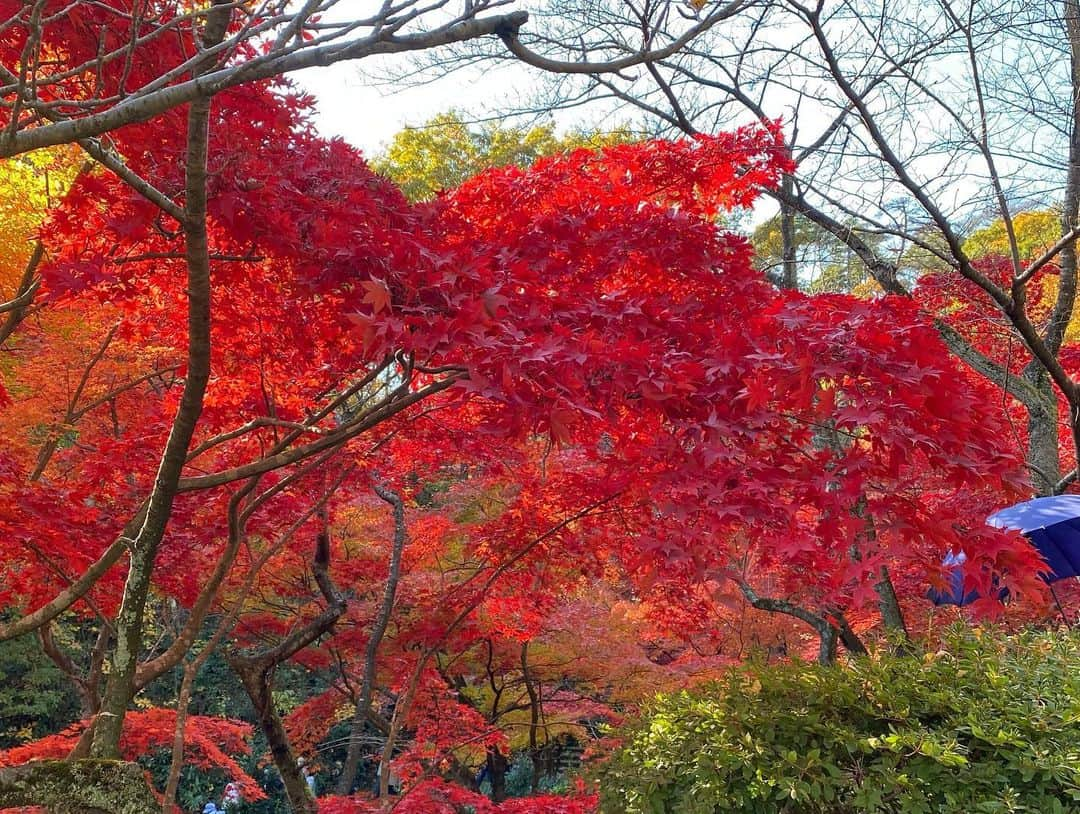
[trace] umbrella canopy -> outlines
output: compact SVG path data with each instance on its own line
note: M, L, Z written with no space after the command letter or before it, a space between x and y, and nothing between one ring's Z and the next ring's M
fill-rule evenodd
M1080 575L1080 495L1062 495L1039 498L1012 506L995 513L987 519L988 524L1000 528L1015 529L1026 535L1047 562L1048 572L1043 577L1048 583L1065 578Z

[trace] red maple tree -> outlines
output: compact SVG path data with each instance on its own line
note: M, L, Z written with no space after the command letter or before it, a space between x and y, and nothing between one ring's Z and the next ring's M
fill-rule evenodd
M981 518L1025 489L1021 457L1001 444L1009 426L985 386L965 375L912 302L779 293L753 269L748 241L722 227L717 215L747 205L789 165L774 122L680 142L654 141L572 153L480 175L432 203L413 207L350 146L318 136L310 125L311 99L267 79L114 131L111 144L126 169L156 186L142 190L122 173L83 172L42 227L40 314L11 336L0 454L0 606L11 612L4 636L46 629L68 608L117 633L110 664L66 665L83 692L87 727L8 753L9 760L58 756L63 749L132 757L128 744L160 743L161 718L127 711L136 693L175 667L184 670L173 762L205 759L201 745L216 724L185 716L194 676L213 647L221 646L245 685L294 809L312 810L295 754L320 742L331 711L371 715L373 683L394 693L381 760L391 761L398 738L409 741L396 764L415 790L406 805L500 811L585 811L590 799L491 804L446 780L466 745L490 761L506 757L505 709L456 695L477 674L485 645L491 683L515 681L528 713L574 707L575 722L615 706L542 689L557 677L530 663L525 645L555 635L568 598L592 584L645 603L664 639L682 626L686 646L709 635L709 624L685 625L696 608L779 610L812 625L829 659L838 635L855 648L860 620L888 588L896 602L914 602L949 550L968 551L970 581L989 595L993 579L1019 597L1038 592L1037 557L1018 537L985 528ZM75 67L122 42L103 6L82 4L50 45ZM272 703L273 676L286 661L337 674L349 688L312 698L285 722ZM179 36L109 68L107 82L149 84L185 60L194 43ZM147 601L173 602L187 615L171 639L150 647L143 637ZM69 66L48 88L58 100L85 95L85 76ZM374 557L349 521L367 514L366 526L385 540ZM719 646L700 658L702 671L727 663ZM366 802L335 801L329 810L365 810ZM0 43L10 52L26 46L10 31Z

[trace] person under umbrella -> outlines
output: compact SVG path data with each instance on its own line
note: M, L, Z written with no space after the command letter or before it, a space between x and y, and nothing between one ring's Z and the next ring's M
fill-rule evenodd
M926 594L933 604L938 606L950 604L960 606L964 606L970 604L979 598L979 592L974 589L964 592L964 578L962 566L967 560L967 555L962 551L957 552L949 552L942 561L942 567L947 570L947 590L940 590L932 587Z

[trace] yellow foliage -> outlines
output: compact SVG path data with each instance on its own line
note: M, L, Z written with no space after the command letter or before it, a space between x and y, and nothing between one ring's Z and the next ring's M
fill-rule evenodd
M0 162L0 302L13 293L31 253L33 239L48 210L67 189L78 170L78 155L67 147L51 150L42 150Z
M456 111L436 115L422 126L406 128L395 136L383 154L372 161L373 168L392 179L411 201L429 200L441 191L454 188L470 177L488 168L511 165L528 166L540 157L583 147L592 149L634 140L632 134L626 130L603 133L575 131L559 137L551 125L541 125L526 129L493 124L478 128L469 126Z
M1035 210L1018 213L1013 219L1013 226L1021 261L1033 260L1049 248L1059 239L1061 232L1060 215L1052 210ZM971 257L975 259L992 255L1010 256L1010 248L1003 220L999 219L988 226L973 233L964 243L964 250Z
M1060 213L1052 209L1019 212L1013 219L1013 226L1021 262L1034 261L1056 243L1061 235ZM1011 252L1003 220L998 219L988 226L973 233L964 243L964 251L974 259L993 255L1010 256ZM1041 287L1033 288L1031 294L1033 310L1037 313L1050 313L1058 294L1058 281L1056 276L1043 281ZM1074 308L1066 334L1066 342L1074 342L1080 339L1080 302Z
M868 276L852 288L851 293L854 296L863 299L870 299L879 296L883 294L883 290L876 280Z

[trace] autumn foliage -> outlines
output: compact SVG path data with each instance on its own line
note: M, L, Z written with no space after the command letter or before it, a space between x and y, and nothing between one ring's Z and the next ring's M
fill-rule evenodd
M334 769L318 757L334 726L351 719L366 681L377 699L362 713L399 738L393 766L406 785L398 811L584 814L596 804L589 792L494 802L463 779L522 750L537 759L557 741L583 743L654 691L714 677L755 649L807 651L798 624L752 611L746 587L874 631L878 583L887 571L905 608L922 615L927 584L942 584L945 553L967 551L967 581L990 597L1003 585L1017 601L1041 598L1037 554L1016 536L986 528L982 518L1029 488L1009 415L992 389L952 357L916 301L778 292L754 269L748 240L722 227L720 215L749 205L789 167L778 122L766 122L713 136L580 149L478 175L430 202L411 204L350 145L320 137L310 124L313 100L282 81L264 81L221 92L212 108L206 219L211 269L211 376L152 575L151 608L170 621L144 642L137 691L188 662L210 640L233 660L262 658L334 609L329 580L342 591L342 610L282 661L321 679L284 717L287 742L322 774ZM187 246L179 220L106 170L79 172L22 236L45 247L34 313L5 344L0 371L0 609L13 618L48 607L79 576L105 563L67 617L98 628L117 616L126 577L123 541L153 485L189 369ZM185 189L186 112L181 107L116 131L111 140L126 166L175 199ZM223 768L253 801L264 792L236 762L252 725L198 714L186 719L183 758L190 766ZM107 4L82 4L64 25L50 28L59 66L80 64L112 41ZM133 710L126 715L121 754L130 760L172 743L175 710ZM98 79L117 92L167 72L184 54L157 41ZM0 754L0 767L70 753L86 726L82 724ZM322 799L323 814L382 810L360 793ZM85 76L74 71L49 86L58 99L80 96ZM374 489L389 489L402 504L402 527ZM101 661L63 667L81 687ZM318 532L329 532L329 549L313 557ZM9 30L0 45L15 51L24 44ZM382 608L391 609L390 623L373 639ZM407 535L396 567L392 540ZM85 717L99 712L88 688ZM9 286L15 252L0 277Z

